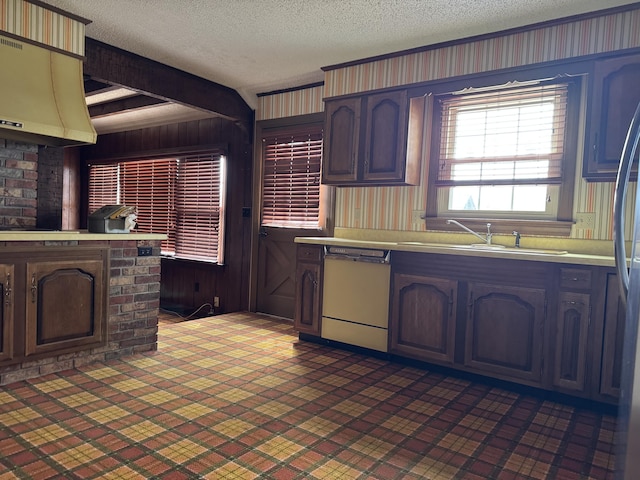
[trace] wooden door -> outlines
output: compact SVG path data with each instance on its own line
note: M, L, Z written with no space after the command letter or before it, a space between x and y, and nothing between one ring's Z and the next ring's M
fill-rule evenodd
M545 314L545 290L535 288L502 286L479 283L469 283L468 306L465 345L465 365L473 369L502 378L524 380L532 384L540 384L542 377L542 362L543 330Z
M295 301L296 249L294 241L295 236L308 236L308 231L287 228L263 227L259 236L258 255L258 282L256 294L256 308L258 312L264 313L290 319L294 319Z
M13 343L14 301L15 278L13 265L0 264L0 301L2 301L2 308L0 308L0 361L8 360L13 357Z
M397 273L393 277L393 287L390 348L392 353L402 354L416 359L447 364L453 364L454 358L457 282L452 280Z

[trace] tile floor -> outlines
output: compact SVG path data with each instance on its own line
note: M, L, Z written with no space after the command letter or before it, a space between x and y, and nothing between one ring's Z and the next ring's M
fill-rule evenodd
M254 314L240 313L180 322L165 316L160 328L159 351L0 387L0 478L67 479L386 479L612 479L612 445L615 417L594 410L556 403L486 385L298 340L289 323Z

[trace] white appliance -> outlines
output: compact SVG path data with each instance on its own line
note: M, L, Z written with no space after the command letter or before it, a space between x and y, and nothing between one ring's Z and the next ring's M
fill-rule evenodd
M637 349L640 317L640 190L637 190L634 218L632 247L629 270L627 270L627 258L625 246L624 211L626 193L633 161L640 138L640 104L639 104L630 125L619 166L614 203L614 248L621 293L627 304L621 378L621 389L618 418L617 443L616 457L617 461L616 479L635 480L640 478L640 350Z
M321 337L327 339L384 352L388 351L388 330L390 271L390 251L380 250L330 246L325 248Z

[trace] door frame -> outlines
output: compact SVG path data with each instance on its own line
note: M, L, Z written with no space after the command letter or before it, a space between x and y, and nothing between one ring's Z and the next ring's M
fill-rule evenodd
M257 303L259 246L259 234L260 230L263 168L262 161L263 152L261 139L268 130L306 125L324 122L324 112L315 113L267 120L256 121L254 131L254 149L252 185L253 195L251 209L251 250L249 280L249 310L255 313ZM327 193L321 196L323 216L320 229L316 230L309 230L309 236L333 236L334 232L335 198L335 187L324 186Z

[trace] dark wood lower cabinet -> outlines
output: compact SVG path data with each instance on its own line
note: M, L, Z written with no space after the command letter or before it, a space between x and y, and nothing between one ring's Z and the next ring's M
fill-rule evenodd
M616 403L619 398L625 324L625 307L620 298L618 280L613 269L608 267L419 253L394 251L392 255L392 278L389 326L389 350L391 354L566 394L608 403ZM294 326L298 331L321 336L322 246L298 246L296 317Z
M321 309L322 291L322 264L323 252L322 247L318 246L304 245L297 245L297 252L296 277L296 299L294 317L294 328L299 332L313 335L320 336L321 332L321 317L322 313Z
M606 277L606 294L604 310L604 321L602 339L602 355L599 388L599 394L618 399L620 392L623 346L625 326L626 308L619 294L619 285L617 276L610 272Z
M0 320L0 363L14 363L43 357L101 346L106 342L107 302L109 279L109 249L105 247L45 247L38 249L0 250L0 292L3 303Z
M587 349L589 337L590 315L590 295L586 293L572 292L560 292L559 295L555 329L553 339L553 386L574 393L584 393L586 388L587 370Z
M544 289L520 287L513 287L474 282L469 284L465 345L465 366L503 378L513 378L527 381L532 384L540 384L542 379L542 356L546 298Z
M62 350L92 344L100 344L104 334L103 329L104 315L102 306L104 302L105 288L103 280L104 266L102 260L97 260L29 261L26 266L26 289L28 293L26 301L26 342L25 354L30 355Z
M392 315L390 352L440 364L453 364L457 298L457 282L449 279L396 273L393 278Z
M10 264L0 264L0 301L2 301L2 306L0 309L0 361L9 360L13 358L13 352L14 342L13 338L14 312L14 303L13 294L15 278L14 266Z

